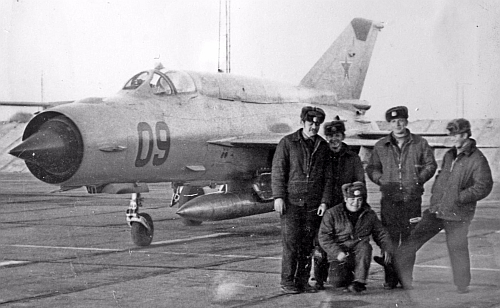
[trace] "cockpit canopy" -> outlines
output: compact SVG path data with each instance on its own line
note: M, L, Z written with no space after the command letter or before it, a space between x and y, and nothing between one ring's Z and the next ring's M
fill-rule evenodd
M123 90L135 90L145 83L149 83L152 93L156 95L171 95L176 94L191 93L196 91L196 87L192 78L186 72L180 71L152 70L150 71L144 71L137 74L128 81L123 88Z

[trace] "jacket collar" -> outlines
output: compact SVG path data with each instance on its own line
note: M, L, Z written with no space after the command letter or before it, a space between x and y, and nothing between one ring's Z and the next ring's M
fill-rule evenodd
M358 211L359 215L360 215L365 212L371 209L371 207L365 200L362 205ZM341 204L341 208L340 209L345 211L348 212L350 212L349 211L346 206L345 202L344 200Z
M394 136L393 135L392 131L390 134L382 138L383 141L385 145L392 144L397 144L397 143ZM414 142L413 141L413 136L408 128L406 128L408 135L408 143Z
M300 129L296 131L296 132L292 134L292 141L299 142L300 140L304 140L303 135L303 130L301 127ZM316 135L316 140L315 144L323 142L327 142L319 135Z
M302 131L303 129L302 128L296 131L296 132L292 134L292 140L297 142L301 140L302 138Z
M477 148L475 139L469 138L464 145L464 150L460 153L462 153L465 155L470 156ZM455 148L453 148L454 157L456 157L458 152L459 151Z
M349 146L346 143L342 142L342 145L340 151L338 152L331 151L333 156L339 157L337 156L342 156L349 152L350 150Z

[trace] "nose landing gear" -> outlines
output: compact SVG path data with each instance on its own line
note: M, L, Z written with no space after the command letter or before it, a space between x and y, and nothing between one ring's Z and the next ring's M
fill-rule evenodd
M126 212L126 217L128 225L131 227L131 237L134 244L138 246L149 246L153 239L154 232L154 228L153 221L150 215L146 213L139 213L139 207L142 206L142 198L140 197L140 193L133 193L130 202L129 207Z

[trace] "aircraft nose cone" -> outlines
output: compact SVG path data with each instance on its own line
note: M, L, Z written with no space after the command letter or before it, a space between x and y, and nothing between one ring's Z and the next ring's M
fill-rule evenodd
M57 131L46 129L34 134L20 144L8 153L22 159L27 160L42 166L48 164L52 160L60 159L62 155L66 152L66 143L64 139L65 136L57 133Z
M56 117L46 121L33 133L24 140L21 144L10 150L9 154L24 160L30 170L35 176L44 181L50 183L59 183L66 180L73 175L80 165L83 155L83 147L80 134L74 125L66 117Z

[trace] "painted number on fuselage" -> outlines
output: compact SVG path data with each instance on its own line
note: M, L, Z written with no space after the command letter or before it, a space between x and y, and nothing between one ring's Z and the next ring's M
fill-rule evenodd
M170 148L170 134L168 126L165 122L157 122L155 126L155 133L147 122L141 122L137 124L138 138L138 150L135 162L135 167L143 167L147 165L153 156L152 162L153 166L161 166L167 159ZM160 154L153 154L155 145L155 143Z

